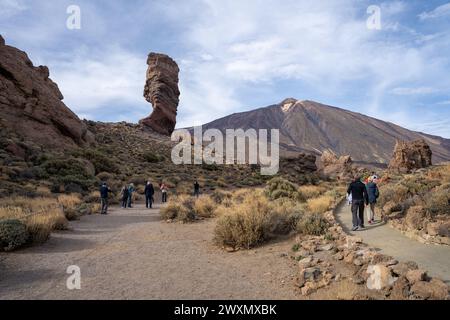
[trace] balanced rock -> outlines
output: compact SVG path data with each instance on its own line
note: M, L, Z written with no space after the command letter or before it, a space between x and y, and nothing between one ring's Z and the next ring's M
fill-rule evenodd
M176 62L167 55L154 53L150 53L147 63L148 65L146 84L144 90L144 96L148 102L152 104L154 110L150 116L140 121L141 125L148 127L161 134L166 135L171 135L175 128L176 122L177 111L180 93L178 85L179 79L179 68Z
M392 170L407 173L417 169L425 168L432 165L432 152L430 146L423 140L418 140L410 142L402 141L397 141L394 149L394 153L391 161L389 165L389 169Z
M93 135L88 131L86 125L61 101L63 97L57 85L49 77L49 69L44 66L34 67L26 53L16 48L6 45L4 39L0 35L0 121L2 125L2 129L17 133L23 140L33 142L39 145L61 148L74 145L82 145L93 141Z
M354 171L353 162L350 156L348 155L338 157L332 150L325 150L322 154L320 159L321 165L321 171L324 176L332 178L343 179L347 179L352 177Z

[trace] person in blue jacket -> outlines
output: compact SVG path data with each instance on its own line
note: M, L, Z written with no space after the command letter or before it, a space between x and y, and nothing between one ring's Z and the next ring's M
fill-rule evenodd
M369 200L370 210L368 210L368 223L370 224L374 223L375 214L375 210L376 204L380 194L377 184L377 181L378 177L374 175L369 178L369 182L366 186Z

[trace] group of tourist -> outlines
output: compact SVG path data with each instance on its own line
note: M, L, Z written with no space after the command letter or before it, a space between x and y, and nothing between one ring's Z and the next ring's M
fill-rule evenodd
M125 185L121 190L120 194L121 208L132 208L133 202L133 194L137 191L133 183L128 184L130 185ZM101 214L107 214L108 208L108 203L109 195L112 191L108 186L106 182L103 182L100 188L101 204ZM152 183L148 181L145 187L144 192L146 203L146 208L150 209L153 208L153 204L155 203L154 197L155 193L155 189ZM168 199L168 187L163 181L159 186L161 194L161 203L167 203ZM194 187L194 196L198 198L200 195L200 184L195 180Z
M373 171L372 175L367 178L364 183L359 175L355 176L354 181L349 186L347 190L347 198L351 206L352 216L352 222L353 226L352 231L362 230L365 228L364 221L364 215L365 209L368 205L369 209L367 212L368 224L375 224L375 207L380 194L377 184L379 180L378 176Z

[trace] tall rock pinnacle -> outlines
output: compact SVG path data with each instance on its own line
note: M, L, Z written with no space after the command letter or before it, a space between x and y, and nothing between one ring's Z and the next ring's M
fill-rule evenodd
M180 92L178 87L179 77L179 68L176 62L167 55L154 53L150 53L147 63L148 65L146 84L144 90L144 96L148 102L152 104L154 110L150 116L140 121L141 126L149 127L160 134L167 135L171 135L175 128L177 112L179 101Z

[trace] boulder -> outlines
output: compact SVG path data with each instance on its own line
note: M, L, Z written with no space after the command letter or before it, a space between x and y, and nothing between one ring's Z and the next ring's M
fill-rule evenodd
M394 150L394 153L389 165L390 170L402 172L409 173L415 170L428 167L432 165L432 152L430 146L423 140L418 140L409 142L397 140Z
M409 262L401 262L391 267L392 272L396 275L399 276L406 275L407 272L411 270L415 270L419 268L418 267L417 263L411 261Z
M402 276L403 277L399 277L397 281L393 285L390 297L393 300L403 300L408 298L410 294L410 285L406 277Z
M424 226L425 219L426 215L426 213L425 209L421 206L414 206L412 207L411 207L407 210L405 220L405 224L410 228L414 230L419 230L423 228Z
M144 96L148 102L152 104L154 110L150 116L140 121L141 126L148 127L161 134L170 136L174 131L176 123L176 119L180 93L178 85L179 79L179 68L176 62L171 58L164 54L150 53L147 61L148 67L146 78L146 82L144 90Z
M421 281L425 281L427 278L427 273L425 270L419 269L415 269L417 270L411 270L406 273L406 279L410 282L408 283L414 284L417 282Z
M414 298L419 299L424 299L443 300L448 298L448 286L442 281L437 279L433 279L429 282L423 281L416 282L411 288L411 292Z
M366 272L369 274L369 278L367 280L367 288L371 290L380 290L385 289L393 285L398 278L392 276L391 271L388 267L381 265L369 265Z
M58 87L49 77L49 69L43 66L35 67L25 52L7 45L2 37L0 43L0 118L5 129L15 133L21 139L42 146L61 149L78 145L82 146L94 142L93 135L87 130L87 126L62 102L63 96ZM10 152L17 153L17 148L10 148Z

